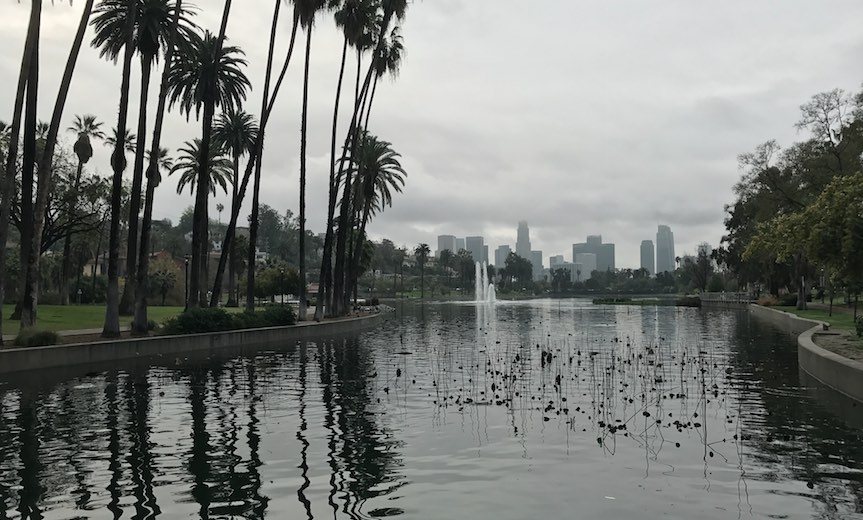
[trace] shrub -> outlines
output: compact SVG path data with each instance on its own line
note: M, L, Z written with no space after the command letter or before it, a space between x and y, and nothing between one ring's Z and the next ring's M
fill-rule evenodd
M175 335L214 332L230 330L236 328L234 319L228 312L220 308L193 308L167 321L163 328L163 333L169 335Z
M14 346L25 347L33 347L55 345L61 342L60 337L56 332L52 331L29 329L25 329L18 334L14 341Z
M373 297L372 299L371 297L370 304L372 306L378 306L380 305L379 298L377 297Z
M781 306L797 306L797 293L790 293L780 296L779 301Z
M215 332L253 328L260 328L292 325L296 323L296 316L291 306L271 305L256 311L237 313L232 314L221 308L205 308L191 309L167 321L161 330L164 335L176 335Z
M779 304L779 300L774 296L769 294L759 297L756 303L761 306L768 307L775 306Z
M234 329L257 328L284 326L292 325L296 323L296 316L292 307L285 305L269 305L257 311L246 311L242 313L233 315L234 323Z

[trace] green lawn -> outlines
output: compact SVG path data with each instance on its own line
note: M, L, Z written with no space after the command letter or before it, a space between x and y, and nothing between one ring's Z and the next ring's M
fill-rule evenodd
M834 310L833 316L829 316L828 311L819 309L812 309L804 311L799 311L793 306L777 306L776 309L795 314L801 317L826 322L831 325L831 329L838 330L844 330L856 332L853 319L853 315L840 311Z
M105 309L104 305L72 305L68 306L50 305L40 305L38 309L38 320L37 325L39 329L57 331L91 329L101 329L104 323ZM149 306L148 311L148 318L160 323L183 312L183 307L169 307ZM8 320L13 310L14 305L2 305L3 323L3 335L17 334L20 322ZM126 327L130 325L132 318L121 316L120 320L121 326Z

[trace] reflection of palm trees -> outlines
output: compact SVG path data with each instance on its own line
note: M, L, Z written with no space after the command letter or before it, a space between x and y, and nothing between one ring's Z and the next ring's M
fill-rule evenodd
M309 520L313 519L311 508L311 503L305 495L305 491L310 485L310 480L308 477L308 467L307 455L309 443L305 436L305 432L307 429L307 423L305 415L306 404L305 399L307 379L306 369L307 359L306 345L304 343L300 348L300 365L299 380L300 388L299 401L300 405L298 414L300 418L300 427L296 435L302 445L301 452L301 462L299 466L302 472L303 483L297 491L298 499L303 505Z
M206 482L211 471L208 454L210 452L209 435L206 430L206 405L205 400L206 396L207 374L204 370L194 370L190 377L190 389L189 398L191 407L192 427L192 451L189 463L189 470L194 479L192 495L195 500L200 506L200 518L209 518L209 506L212 500L210 489Z
M264 518L269 498L260 494L262 484L259 469L263 464L260 458L260 436L258 432L258 425L260 421L257 415L256 377L255 359L248 360L247 383L249 390L249 423L247 429L247 436L250 453L249 461L246 466L250 481L251 500L253 505L254 518Z
M42 467L39 457L39 437L37 433L37 414L33 397L27 393L22 393L20 400L18 417L20 456L21 467L18 473L20 478L19 505L18 510L21 514L21 518L28 518L41 519L42 515L38 505L44 489L40 482L39 477Z
M129 421L127 427L131 444L127 458L131 471L131 478L134 485L135 504L136 514L132 517L136 519L154 518L161 513L153 491L153 459L149 437L149 429L148 418L150 410L150 386L146 371L138 378L131 375L125 381L125 396L127 403Z
M373 405L372 391L368 386L369 376L374 370L373 361L368 358L368 350L360 348L358 340L352 337L340 350L335 363L335 373L340 382L336 396L337 409L341 412L338 418L339 429L343 434L341 457L347 474L351 477L348 481L348 494L354 504L344 504L344 511L353 518L362 517L360 510L366 500L388 494L406 482L400 482L393 469L402 464L395 449L400 444L388 436L384 430L374 422L375 414L369 413ZM394 483L387 487L381 487L385 483Z
M118 379L116 373L112 372L106 379L105 397L107 412L107 419L106 424L109 435L108 443L109 455L109 462L108 466L111 476L107 489L110 495L110 501L107 507L113 513L115 518L119 518L123 510L119 507L120 497L120 482L122 478L121 451L118 425L119 421L118 390Z

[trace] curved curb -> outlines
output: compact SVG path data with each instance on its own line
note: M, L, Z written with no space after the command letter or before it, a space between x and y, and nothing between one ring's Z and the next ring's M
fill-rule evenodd
M849 359L820 347L814 343L813 336L821 329L819 325L804 332L798 337L798 362L801 369L824 385L857 401L863 402L863 363Z
M770 322L797 337L798 353L798 364L800 369L823 385L857 401L863 402L863 363L846 358L816 345L813 338L818 332L828 330L829 323L800 317L794 314L753 304L749 309L754 316Z
M0 375L35 370L40 370L152 357L180 356L195 353L215 353L220 350L232 347L251 347L291 343L301 340L353 333L365 330L378 323L383 316L382 312L366 316L321 322L303 322L294 326L276 327L174 336L159 336L87 343L69 344L40 347L5 349L0 350Z

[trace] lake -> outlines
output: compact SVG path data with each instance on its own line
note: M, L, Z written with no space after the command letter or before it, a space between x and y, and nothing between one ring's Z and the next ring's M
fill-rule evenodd
M668 307L595 306L585 300L539 300L481 305L454 303L403 304L374 330L355 335L203 358L142 360L131 365L31 374L0 382L0 518L356 518L479 519L573 518L602 519L863 518L863 445L855 406L819 397L824 390L802 381L797 366L795 341L742 312Z

